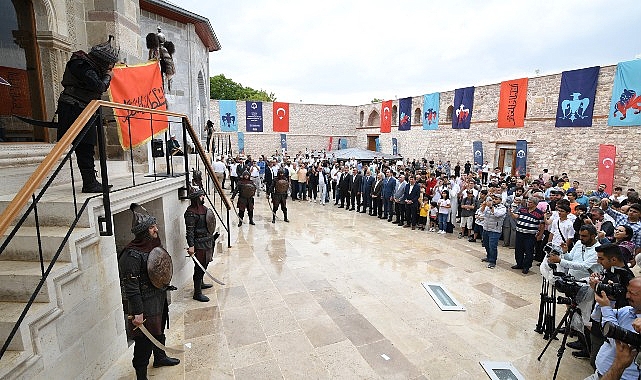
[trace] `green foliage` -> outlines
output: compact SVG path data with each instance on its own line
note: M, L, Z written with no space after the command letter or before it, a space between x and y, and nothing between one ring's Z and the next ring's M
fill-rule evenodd
M383 102L383 99L381 99L375 98L371 100L371 104L379 103Z
M276 100L276 97L274 93L268 93L264 90L256 90L250 87L245 87L224 76L224 74L220 74L210 78L210 95L211 99L228 100L248 100L272 102Z

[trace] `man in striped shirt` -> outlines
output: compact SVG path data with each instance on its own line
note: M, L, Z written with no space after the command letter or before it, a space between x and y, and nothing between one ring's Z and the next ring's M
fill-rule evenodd
M515 258L516 264L510 268L515 269L521 269L523 274L527 274L532 264L535 245L536 241L542 239L545 225L544 220L544 213L536 207L541 199L532 195L527 201L526 207L519 208L515 204L510 212L511 217L516 219Z

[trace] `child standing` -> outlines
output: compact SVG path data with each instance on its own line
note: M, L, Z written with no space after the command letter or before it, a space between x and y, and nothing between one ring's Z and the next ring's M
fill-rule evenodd
M427 218L429 214L430 210L430 203L427 197L423 194L419 200L420 207L419 212L418 224L419 229L424 231L427 223Z
M438 206L436 201L432 201L430 204L429 214L430 222L430 227L429 231L431 232L435 232L438 227Z

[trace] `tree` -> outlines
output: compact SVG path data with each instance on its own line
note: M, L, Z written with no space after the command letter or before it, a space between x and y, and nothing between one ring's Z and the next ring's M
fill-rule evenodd
M240 100L251 100L272 102L276 100L276 96L272 93L268 93L264 90L256 90L250 87L245 87L241 84L235 82L231 79L225 77L223 73L210 78L210 95L211 99Z
M383 102L383 99L373 98L375 99L371 100L371 104L373 104Z

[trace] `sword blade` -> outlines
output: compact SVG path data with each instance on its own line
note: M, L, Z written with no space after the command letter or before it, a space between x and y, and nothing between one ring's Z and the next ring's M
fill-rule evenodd
M17 115L11 115L16 118L31 125L42 127L51 128L58 128L58 124L57 122L45 121L37 120Z
M184 352L184 350L167 347L160 342L148 331L144 325L145 324L140 324L142 325L137 326L143 333L154 345L162 350L171 354L179 354Z
M200 262L196 259L194 255L189 255L192 259L204 272L208 277L217 283L221 285L225 285L226 284L217 279L206 270Z

